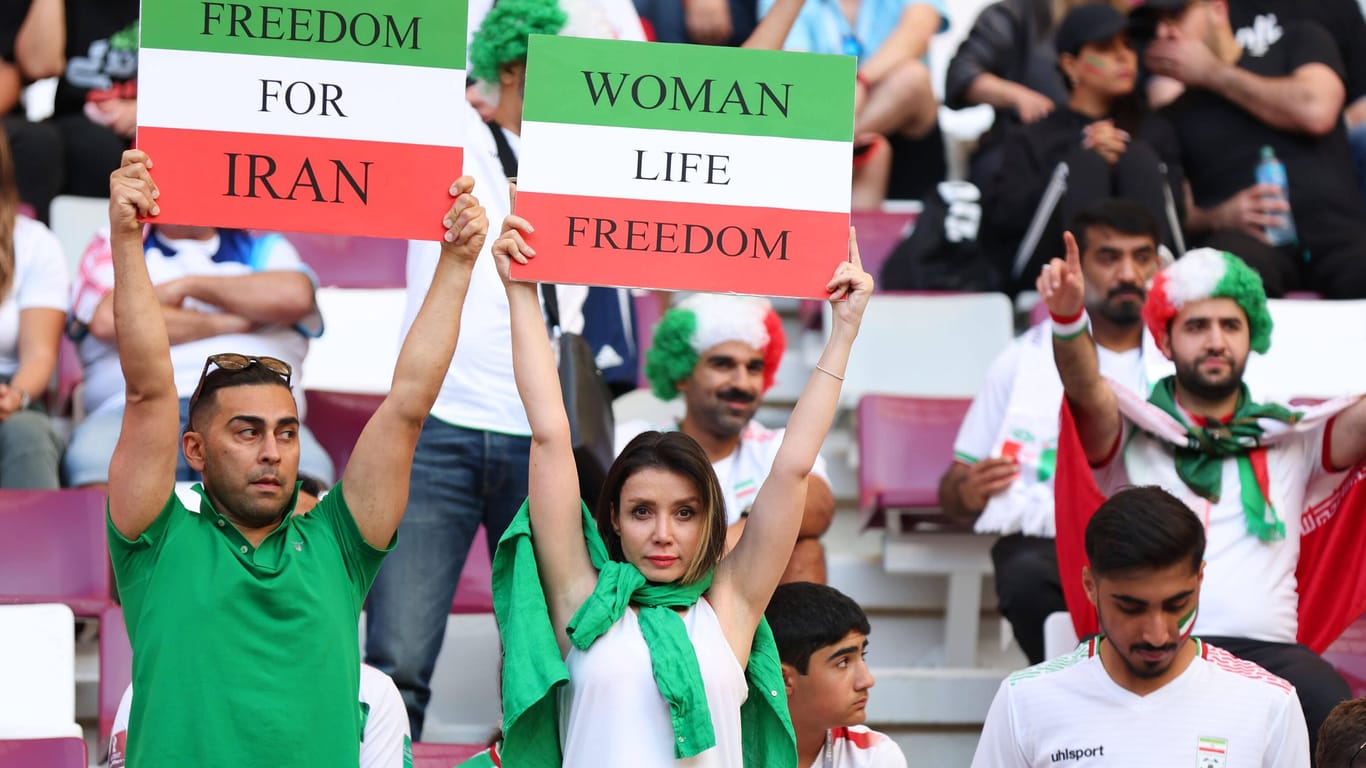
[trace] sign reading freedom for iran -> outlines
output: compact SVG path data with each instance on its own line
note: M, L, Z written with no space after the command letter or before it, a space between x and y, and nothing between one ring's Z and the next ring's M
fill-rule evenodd
M698 46L533 36L529 48L516 210L537 228L527 239L538 255L527 266L513 264L513 278L571 283L821 298L837 264L847 258L855 65L852 57Z
M442 238L441 213L450 206L449 186L462 169L466 0L328 0L325 9L314 0L294 0L298 5L194 0L142 0L137 143L154 161L162 222L434 240Z

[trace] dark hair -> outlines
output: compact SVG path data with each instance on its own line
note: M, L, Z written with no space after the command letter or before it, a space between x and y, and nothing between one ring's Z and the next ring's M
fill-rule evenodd
M1107 228L1124 235L1150 237L1156 245L1160 238L1158 221L1145 206L1125 198L1107 198L1087 207L1070 220L1069 229L1075 238L1083 258L1088 247L1089 231L1098 227Z
M1345 768L1366 740L1366 698L1358 698L1336 704L1319 729L1313 763L1322 768Z
M838 642L852 631L869 634L870 626L867 616L860 606L848 596L830 586L808 582L795 582L778 585L764 614L772 630L781 661L791 665L801 674L806 674L811 656L820 649Z
M1204 526L1189 507L1162 488L1156 486L1126 487L1101 504L1087 525L1085 533L1085 548L1092 573L1098 576L1111 575L1142 569L1163 569L1186 561L1197 572L1203 559L1206 542Z
M282 377L258 363L253 363L244 368L236 370L223 368L214 368L206 374L198 391L198 396L191 404L186 431L193 431L196 424L200 424L202 415L215 405L217 392L224 389L242 386L265 385L274 385L290 390L289 386Z
M701 500L704 527L702 540L694 559L688 566L681 580L685 585L696 582L719 561L724 553L726 534L726 514L724 497L709 459L694 439L681 432L646 431L634 438L621 452L608 471L595 507L594 516L599 532L613 560L624 561L620 537L612 525L612 519L620 500L622 488L629 477L642 469L657 468L681 475L693 484Z

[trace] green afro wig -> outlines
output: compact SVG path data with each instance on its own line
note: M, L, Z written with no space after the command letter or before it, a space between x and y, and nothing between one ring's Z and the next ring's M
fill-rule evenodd
M652 346L646 353L645 374L656 397L666 401L673 399L677 393L676 383L689 375L697 363L698 355L692 348L691 341L697 325L697 317L693 312L681 311L669 311L664 314L655 329Z
M500 68L506 65L526 61L529 35L534 34L557 34L566 23L567 16L555 0L498 0L483 20L475 34L470 49L471 74L476 78L487 83L497 83Z

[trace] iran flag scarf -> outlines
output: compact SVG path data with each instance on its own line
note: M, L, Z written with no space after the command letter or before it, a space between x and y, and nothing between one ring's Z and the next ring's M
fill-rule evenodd
M1341 473L1318 473L1307 490L1304 509L1271 511L1270 504L1265 504L1265 516L1249 514L1249 533L1265 540L1276 537L1276 527L1258 526L1253 518L1275 521L1274 515L1300 515L1300 554L1297 568L1299 641L1320 653L1366 610L1366 568L1360 567L1361 542L1366 539L1366 470L1366 460ZM1082 587L1081 570L1087 563L1083 537L1089 518L1106 498L1097 487L1065 397L1061 411L1055 493L1058 561L1064 596L1079 638L1097 632L1096 614ZM1262 405L1244 414L1254 420L1239 427L1252 451L1273 448L1279 441L1317 428L1360 398L1339 398L1304 410L1293 424L1284 419L1288 411ZM1208 434L1192 434L1192 428L1158 404L1144 400L1109 381L1123 415L1135 427L1172 446L1174 462L1181 452L1197 449ZM1257 496L1267 500L1266 473L1256 471L1259 462L1249 457L1249 468L1257 481ZM1203 477L1205 473L1190 466L1181 476ZM1220 452L1211 454L1243 459L1237 452ZM1121 452L1112 460L1124 460Z

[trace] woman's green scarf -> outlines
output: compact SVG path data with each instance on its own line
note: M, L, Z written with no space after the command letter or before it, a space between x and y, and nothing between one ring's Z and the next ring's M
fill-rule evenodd
M1218 503L1221 494L1222 462L1232 456L1237 462L1242 503L1249 532L1262 541L1282 540L1286 534L1284 524L1260 484L1248 453L1259 447L1264 431L1258 420L1265 418L1292 424L1302 415L1276 404L1261 404L1251 401L1246 385L1241 385L1233 416L1226 421L1194 425L1175 402L1175 377L1169 376L1158 381L1148 401L1177 420L1187 431L1188 445L1175 447L1176 470L1183 482L1202 498Z
M504 742L500 752L505 764L518 768L559 768L561 764L556 689L568 681L568 672L556 642L532 546L528 506L525 502L501 539L492 565L494 606L504 650L503 681ZM643 636L650 651L652 670L662 696L667 700L675 733L675 757L687 758L714 746L715 739L696 654L676 608L691 607L711 584L711 573L692 585L648 583L635 566L611 560L588 509L583 506L583 530L591 561L599 571L598 584L566 627L573 646L585 650L636 603ZM757 628L746 673L749 695L741 710L744 762L747 767L791 768L796 762L795 738L791 726L776 645L765 620Z

